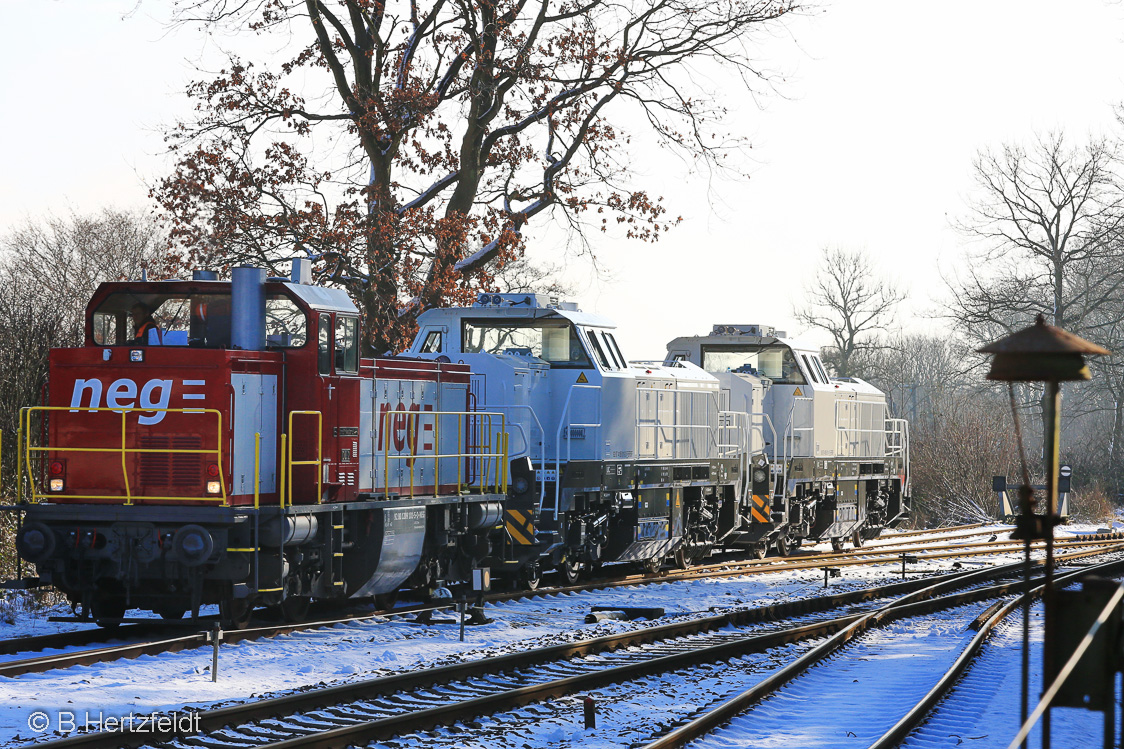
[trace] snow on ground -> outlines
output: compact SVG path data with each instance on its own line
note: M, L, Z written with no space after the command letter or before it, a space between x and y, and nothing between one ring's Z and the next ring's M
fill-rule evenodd
M565 640L586 639L622 629L664 622L609 622L586 626L583 619L593 605L664 607L669 615L707 615L713 610L756 606L819 595L823 590L823 573L815 569L739 577L659 583L489 604L487 614L495 620L491 624L466 628L466 641L461 643L454 623L422 626L402 618L361 622L222 647L218 683L211 683L211 648L205 648L0 679L0 745L16 745L44 736L28 727L29 718L36 710L47 714L48 733L57 727L59 710L82 716L141 714L231 702L319 685L352 681L422 667L454 657L480 657L497 650L523 650ZM872 568L843 568L843 578L830 580L832 589L856 589L878 584L900 574L899 563ZM0 637L14 637L51 630L41 617L20 620L16 624L0 626ZM911 575L949 571L953 560L938 560L911 566ZM972 558L973 564L1003 563L1011 559L1000 555ZM1065 527L1058 533L1095 532L1096 528ZM1003 531L1003 526L980 530L982 535Z
M978 603L960 609L892 623L864 634L831 657L826 667L815 667L704 740L694 742L697 747L784 747L791 749L818 747L867 747L893 725L935 682L975 633L963 630L963 618L976 616L990 604ZM569 745L607 749L625 749L637 743L646 743L674 726L737 695L814 647L820 641L806 641L770 651L647 678L634 683L595 690L599 727L584 731L581 697L555 700L478 721L470 732L462 724L378 745L399 748L513 749Z
M1022 629L1021 614L1013 614L989 639L977 659L955 687L951 695L931 713L929 721L902 743L903 749L933 749L956 746L978 749L1002 749L1008 746L1020 728ZM1054 708L1052 712L1052 746L1070 748L1102 746L1102 713L1070 708ZM1042 689L1042 606L1032 606L1029 691L1033 708ZM1028 747L1036 749L1041 746L1041 723L1029 734Z

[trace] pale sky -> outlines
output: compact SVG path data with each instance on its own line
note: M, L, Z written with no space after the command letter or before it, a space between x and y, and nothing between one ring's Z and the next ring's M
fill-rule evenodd
M594 277L585 262L572 262L569 274L582 308L616 319L629 358L660 358L672 337L708 332L713 323L761 323L799 333L790 313L824 245L866 249L910 296L898 319L910 329L941 331L947 324L925 320L944 295L941 274L955 271L967 242L950 228L950 218L961 214L972 189L971 162L978 149L1031 139L1035 133L1062 127L1074 141L1115 128L1112 106L1124 100L1124 5L1108 0L953 0L925 3L896 0L833 0L807 16L789 21L788 31L760 52L769 67L785 72L781 93L760 100L761 108L733 89L728 102L753 144L751 180L713 183L686 175L682 164L655 151L639 165L650 193L663 195L671 213L686 220L654 246L594 236L598 262L611 273L608 281ZM149 0L61 0L0 0L5 22L0 27L0 144L0 232L27 216L147 205L145 184L168 168L162 152L162 130L189 108L181 92L204 48L204 39L188 31L168 32L162 25L164 4ZM533 257L558 251L556 232L531 232Z

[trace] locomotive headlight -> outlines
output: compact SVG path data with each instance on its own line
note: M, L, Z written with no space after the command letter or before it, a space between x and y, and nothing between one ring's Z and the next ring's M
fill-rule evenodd
M753 470L752 478L753 482L758 483L762 483L766 481L767 477L765 472L762 468L758 468Z
M766 466L768 460L763 455L758 457L757 461L757 465L762 468Z
M529 487L529 483L525 477L520 476L515 478L512 482L512 488L515 494L521 494L527 491Z
M206 482L206 493L209 494L216 495L221 494L221 482L216 480Z
M66 467L65 460L57 459L50 462L48 466L48 472L49 476L48 485L48 491L53 492L59 492L63 491L65 487Z

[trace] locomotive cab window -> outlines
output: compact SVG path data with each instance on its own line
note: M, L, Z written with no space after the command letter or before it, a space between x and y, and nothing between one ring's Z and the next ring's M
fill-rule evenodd
M703 346L703 369L712 372L721 372L725 371L749 374L769 378L774 384L787 385L805 385L806 380L799 367L795 356L789 346L779 345L753 346Z
M819 357L813 354L810 358L815 370L819 372L820 376L825 384L830 384L831 380L830 376L827 373Z
M466 353L485 353L538 358L554 368L593 368L590 359L575 328L567 320L476 320L463 322L462 351Z
M827 384L827 379L821 379L821 373L817 370L812 362L812 359L806 354L801 354L805 368L814 383Z
M358 351L358 319L354 317L337 316L335 330L335 367L337 373L357 373L359 360Z
M593 348L597 360L601 365L604 370L611 370L615 369L609 357L605 352L600 341L598 340L597 333L594 329L586 328L586 334Z
M628 365L627 361L624 357L612 333L605 331L604 333L604 337L609 347L611 352L613 352L622 369L627 369Z
M278 294L271 294L266 299L266 339L268 348L298 348L305 345L308 335L306 314L293 300L286 296Z
M430 354L440 353L442 350L442 332L438 330L428 331L421 347L420 352Z
M176 294L136 293L127 291L110 295L93 311L91 331L94 344L100 346L127 345L159 346L228 347L230 343L230 294L214 294L180 293Z

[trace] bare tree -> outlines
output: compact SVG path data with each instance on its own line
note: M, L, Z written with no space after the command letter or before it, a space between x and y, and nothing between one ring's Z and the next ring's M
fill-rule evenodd
M951 337L941 337L919 334L896 334L872 339L851 358L850 365L852 374L870 382L886 393L889 407L893 415L918 423L933 416L942 403L954 393L971 389L974 385L967 360L968 347L962 340Z
M233 55L224 69L189 87L199 118L182 124L170 138L177 166L152 192L172 222L172 238L192 262L220 265L247 260L279 269L298 253L308 254L320 278L347 288L365 314L371 350L397 349L412 333L415 315L427 308L471 298L488 284L495 261L523 253L522 227L537 217L557 219L578 233L618 227L628 236L651 242L676 223L660 200L635 183L636 163L627 147L634 133L646 133L695 164L722 169L728 155L745 145L741 136L727 132L719 96L699 87L700 72L729 74L756 94L771 86L772 76L753 54L756 35L771 33L797 5L793 0L581 0L429 0L422 2L399 0L179 0L177 21L204 27L209 35L247 28L292 50L286 61L249 61Z
M144 270L154 278L165 276L173 267L166 256L166 238L152 217L139 212L106 208L98 214L50 216L38 221L28 219L0 238L0 288L5 301L37 311L52 310L61 313L60 321L70 330L81 330L84 307L98 284L105 281L140 277Z
M940 522L959 521L985 521L998 516L997 497L991 486L991 477L995 475L1018 476L1020 463L1010 409L1006 399L992 392L962 390L946 394L933 404L932 416L911 425L911 457L915 514Z
M851 360L864 346L863 337L885 328L895 307L904 297L904 293L891 282L878 276L873 263L864 250L825 249L816 272L805 292L805 306L794 311L796 318L805 325L824 330L832 336L834 346L824 352L825 360L841 378L852 376Z
M560 280L562 267L551 264L540 265L529 262L524 256L501 265L495 271L492 285L501 292L516 293L522 292L547 294L562 297L571 296L576 292L573 286Z
M1115 316L1098 314L1120 305L1124 282L1124 191L1120 173L1121 160L1117 145L1108 139L1096 139L1074 148L1060 132L1038 138L1029 148L1009 145L997 152L983 151L973 163L979 196L956 226L968 236L980 240L980 249L969 255L962 275L949 283L953 294L952 313L973 339L986 342L1030 323L1038 311L1050 311L1055 325L1096 339L1099 328L1113 325Z
M47 383L49 349L80 345L83 339L84 308L100 282L139 276L146 265L155 278L165 269L166 240L150 217L134 212L107 209L98 214L50 217L38 222L29 219L0 238L0 428L7 436L15 433L21 408L39 403ZM2 475L11 475L13 454L7 451L9 462Z

